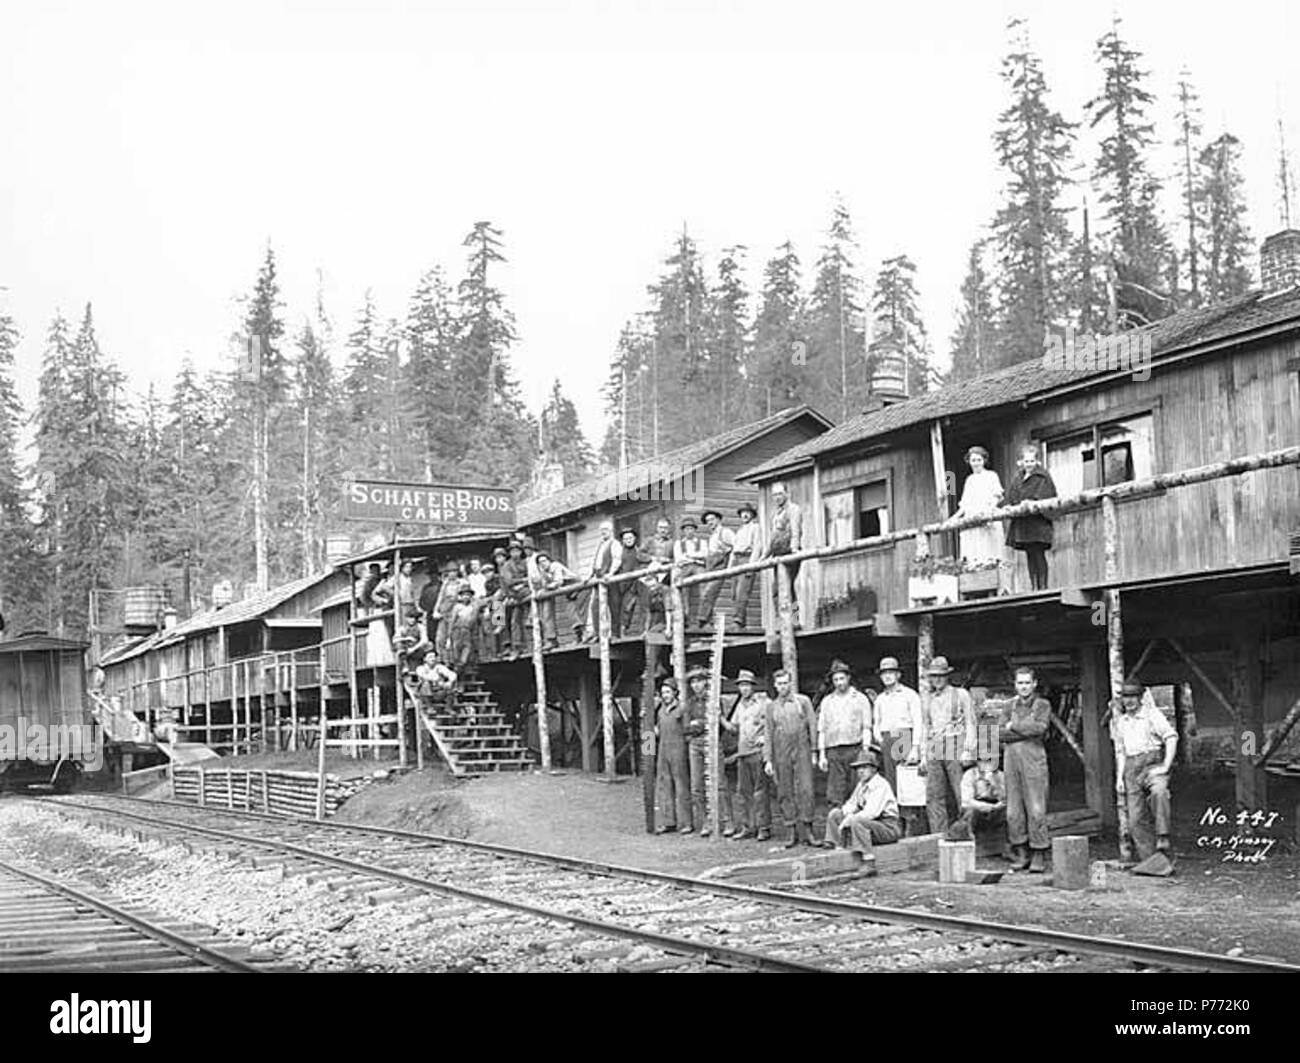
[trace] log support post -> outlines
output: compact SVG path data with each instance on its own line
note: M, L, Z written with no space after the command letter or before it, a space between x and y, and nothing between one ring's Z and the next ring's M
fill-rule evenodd
M540 616L541 603L537 601L534 594L531 612L531 621L533 641L532 659L534 675L538 733L542 771L550 771L552 765L550 743L547 690L542 643L542 628Z
M608 592L607 585L603 582L599 585L600 633L599 647L600 665L600 699L603 737L604 775L611 780L616 776L616 754L614 736L614 711L611 672L611 619L609 613Z
M1083 742L1086 761L1094 770L1085 773L1085 794L1088 807L1099 814L1104 827L1117 827L1118 819L1113 752L1107 727L1103 725L1111 700L1107 654L1098 643L1082 648L1080 665L1081 681L1080 694L1083 730Z
M778 612L782 665L790 675L792 692L798 692L799 684L797 641L795 635L793 609L793 583L789 569L785 563L778 563L775 569L778 586Z

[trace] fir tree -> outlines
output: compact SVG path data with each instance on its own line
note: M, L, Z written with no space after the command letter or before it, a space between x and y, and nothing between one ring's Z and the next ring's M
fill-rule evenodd
M19 339L17 327L9 315L0 313L0 605L11 633L19 633L40 623L43 589L41 560L37 554L34 531L30 516L30 492L22 477L18 452L18 433L24 415L13 383L14 355Z
M545 464L559 464L564 470L564 483L569 484L579 482L590 475L595 463L594 454L581 428L575 405L562 391L560 383L556 378L540 417L541 459Z
M843 201L836 198L826 240L817 263L817 271L807 309L808 351L810 378L817 386L810 388L808 396L814 405L843 420L864 406L869 385L865 361L865 335L861 325L863 312L861 280L856 275L853 257L856 248L850 216Z
M905 254L882 261L871 302L874 319L873 351L886 344L900 352L906 360L908 393L914 396L924 393L936 379L930 365L928 337L919 310L919 298L915 282L915 265ZM875 355L869 351L868 358L872 372L875 367Z
M260 375L258 381L268 406L284 401L289 388L289 367L281 349L284 326L281 314L283 307L280 297L273 249L269 245L257 277L253 293L248 302L244 323L246 335L257 338L260 344Z
M684 227L657 283L650 287L655 345L651 376L654 427L652 449L655 454L678 447L698 436L698 426L704 418L718 418L717 396L710 394L710 368L708 342L708 291L701 258L693 240Z
M423 463L425 478L434 479L435 472L458 460L463 443L460 426L453 415L452 393L455 389L452 366L457 340L457 323L451 295L440 268L434 266L421 277L409 307L406 328L409 351L407 366L408 414Z
M1245 222L1244 182L1240 170L1240 141L1231 134L1225 132L1204 148L1199 157L1201 182L1197 190L1198 206L1205 219L1204 295L1207 301L1216 302L1244 293L1251 285L1250 259L1252 252L1252 241Z
M364 478L380 467L383 427L386 414L385 406L387 358L382 348L382 329L371 292L367 290L354 327L346 339L347 356L344 371L344 388L347 398L347 419L352 437L352 451L348 459L356 474Z
M750 344L749 306L750 294L743 280L743 262L746 248L738 245L724 249L717 268L717 281L710 294L707 343L710 365L710 391L717 399L719 418L722 423L743 423L750 419L750 405L746 375Z
M600 461L607 466L618 467L639 461L650 454L653 432L649 418L654 416L648 400L653 339L645 336L631 321L624 325L610 363L609 371L601 392L608 426L600 454Z
M1180 301L1194 307L1201 304L1201 214L1203 207L1198 193L1200 149L1198 145L1201 132L1199 100L1187 71L1182 71L1178 83L1178 135L1176 141L1178 152L1178 175L1181 186L1182 220L1186 228L1186 242L1182 257L1186 267L1187 289L1186 299Z
M809 390L804 299L801 292L800 262L793 246L787 239L765 266L760 308L755 323L753 389L760 416L766 416L804 401Z
M967 274L961 288L961 297L957 325L951 340L951 380L956 381L969 379L988 371L996 361L995 332L991 289L988 275L983 264L985 246L983 241L977 241L969 251Z
M998 254L998 291L999 365L1040 356L1047 330L1062 318L1066 302L1063 288L1071 239L1060 197L1066 185L1073 126L1051 107L1040 58L1029 45L1021 22L1013 20L1009 27L1018 37L1003 62L1002 75L1012 101L1002 113L994 137L998 160L1008 176L1004 206L997 212L993 225Z
M1101 93L1085 105L1092 128L1105 125L1094 173L1107 213L1114 328L1125 328L1155 320L1172 312L1173 300L1167 289L1171 249L1157 213L1159 184L1148 168L1146 155L1154 139L1153 124L1146 118L1154 97L1145 87L1148 73L1140 68L1141 54L1122 41L1117 20L1096 45L1096 55L1105 75Z

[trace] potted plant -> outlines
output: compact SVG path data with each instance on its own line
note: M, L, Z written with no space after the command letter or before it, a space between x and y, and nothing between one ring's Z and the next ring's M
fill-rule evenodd
M914 606L952 603L959 600L959 579L962 568L960 560L948 557L925 556L914 559L911 564L908 585L909 602Z
M996 595L1000 588L1002 562L998 559L985 559L974 561L963 559L963 568L958 577L960 597L966 598L984 595Z

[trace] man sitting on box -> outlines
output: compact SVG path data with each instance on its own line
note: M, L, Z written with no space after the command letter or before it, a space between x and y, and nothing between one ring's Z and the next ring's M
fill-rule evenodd
M1006 822L1006 791L1004 775L997 767L997 757L981 757L977 765L966 770L961 781L961 816L948 832L948 840L969 840L976 834L1004 829ZM999 842L999 848L1006 847Z
M844 805L829 810L823 848L848 848L863 855L870 854L874 845L896 842L901 836L901 822L898 805L892 787L880 772L880 757L878 749L872 746L851 764L857 770L858 784Z

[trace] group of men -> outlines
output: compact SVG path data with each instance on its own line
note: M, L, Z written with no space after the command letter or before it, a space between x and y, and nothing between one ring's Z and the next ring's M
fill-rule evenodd
M770 840L773 798L788 834L785 846L846 847L864 853L909 834L932 832L968 839L974 832L1002 828L1013 869L1045 872L1050 848L1047 814L1049 779L1046 739L1052 712L1031 666L1014 669L1015 695L982 716L968 690L952 682L953 669L941 655L927 664L922 692L904 684L898 658L882 657L877 668L881 691L858 688L848 665L836 659L828 672L829 687L814 710L812 699L794 690L790 674L782 668L771 674L773 693L761 690L754 672L742 669L735 678L737 696L719 708L719 736L723 775L719 782L719 818L725 838ZM709 834L705 768L708 748L708 671L696 667L689 672L684 699L671 676L661 682L653 734L656 759L657 833ZM1128 681L1110 726L1138 856L1169 847L1169 802L1167 778L1178 740L1171 726L1138 682ZM820 840L814 832L814 770L826 774L827 823ZM924 781L924 806L899 804L899 779L905 771Z
M706 509L698 519L690 514L680 520L676 534L666 516L658 519L654 535L643 540L636 528L624 527L615 538L613 521L603 521L588 578L608 577L655 567L654 571L636 579L607 585L611 636L665 629L669 622L669 587L675 571L683 579L703 573L741 567L762 559L794 553L802 548L802 516L782 485L772 491L773 506L769 532L764 541L755 507L745 502L737 510L738 527L729 527L721 510ZM682 587L682 606L685 623L700 631L710 629L717 603L725 583L734 582L729 630L744 631L748 624L748 605L758 573L744 570L731 577ZM574 632L579 641L594 641L599 630L593 588L585 587L568 596L574 604ZM788 565L792 581L798 574L799 562Z

